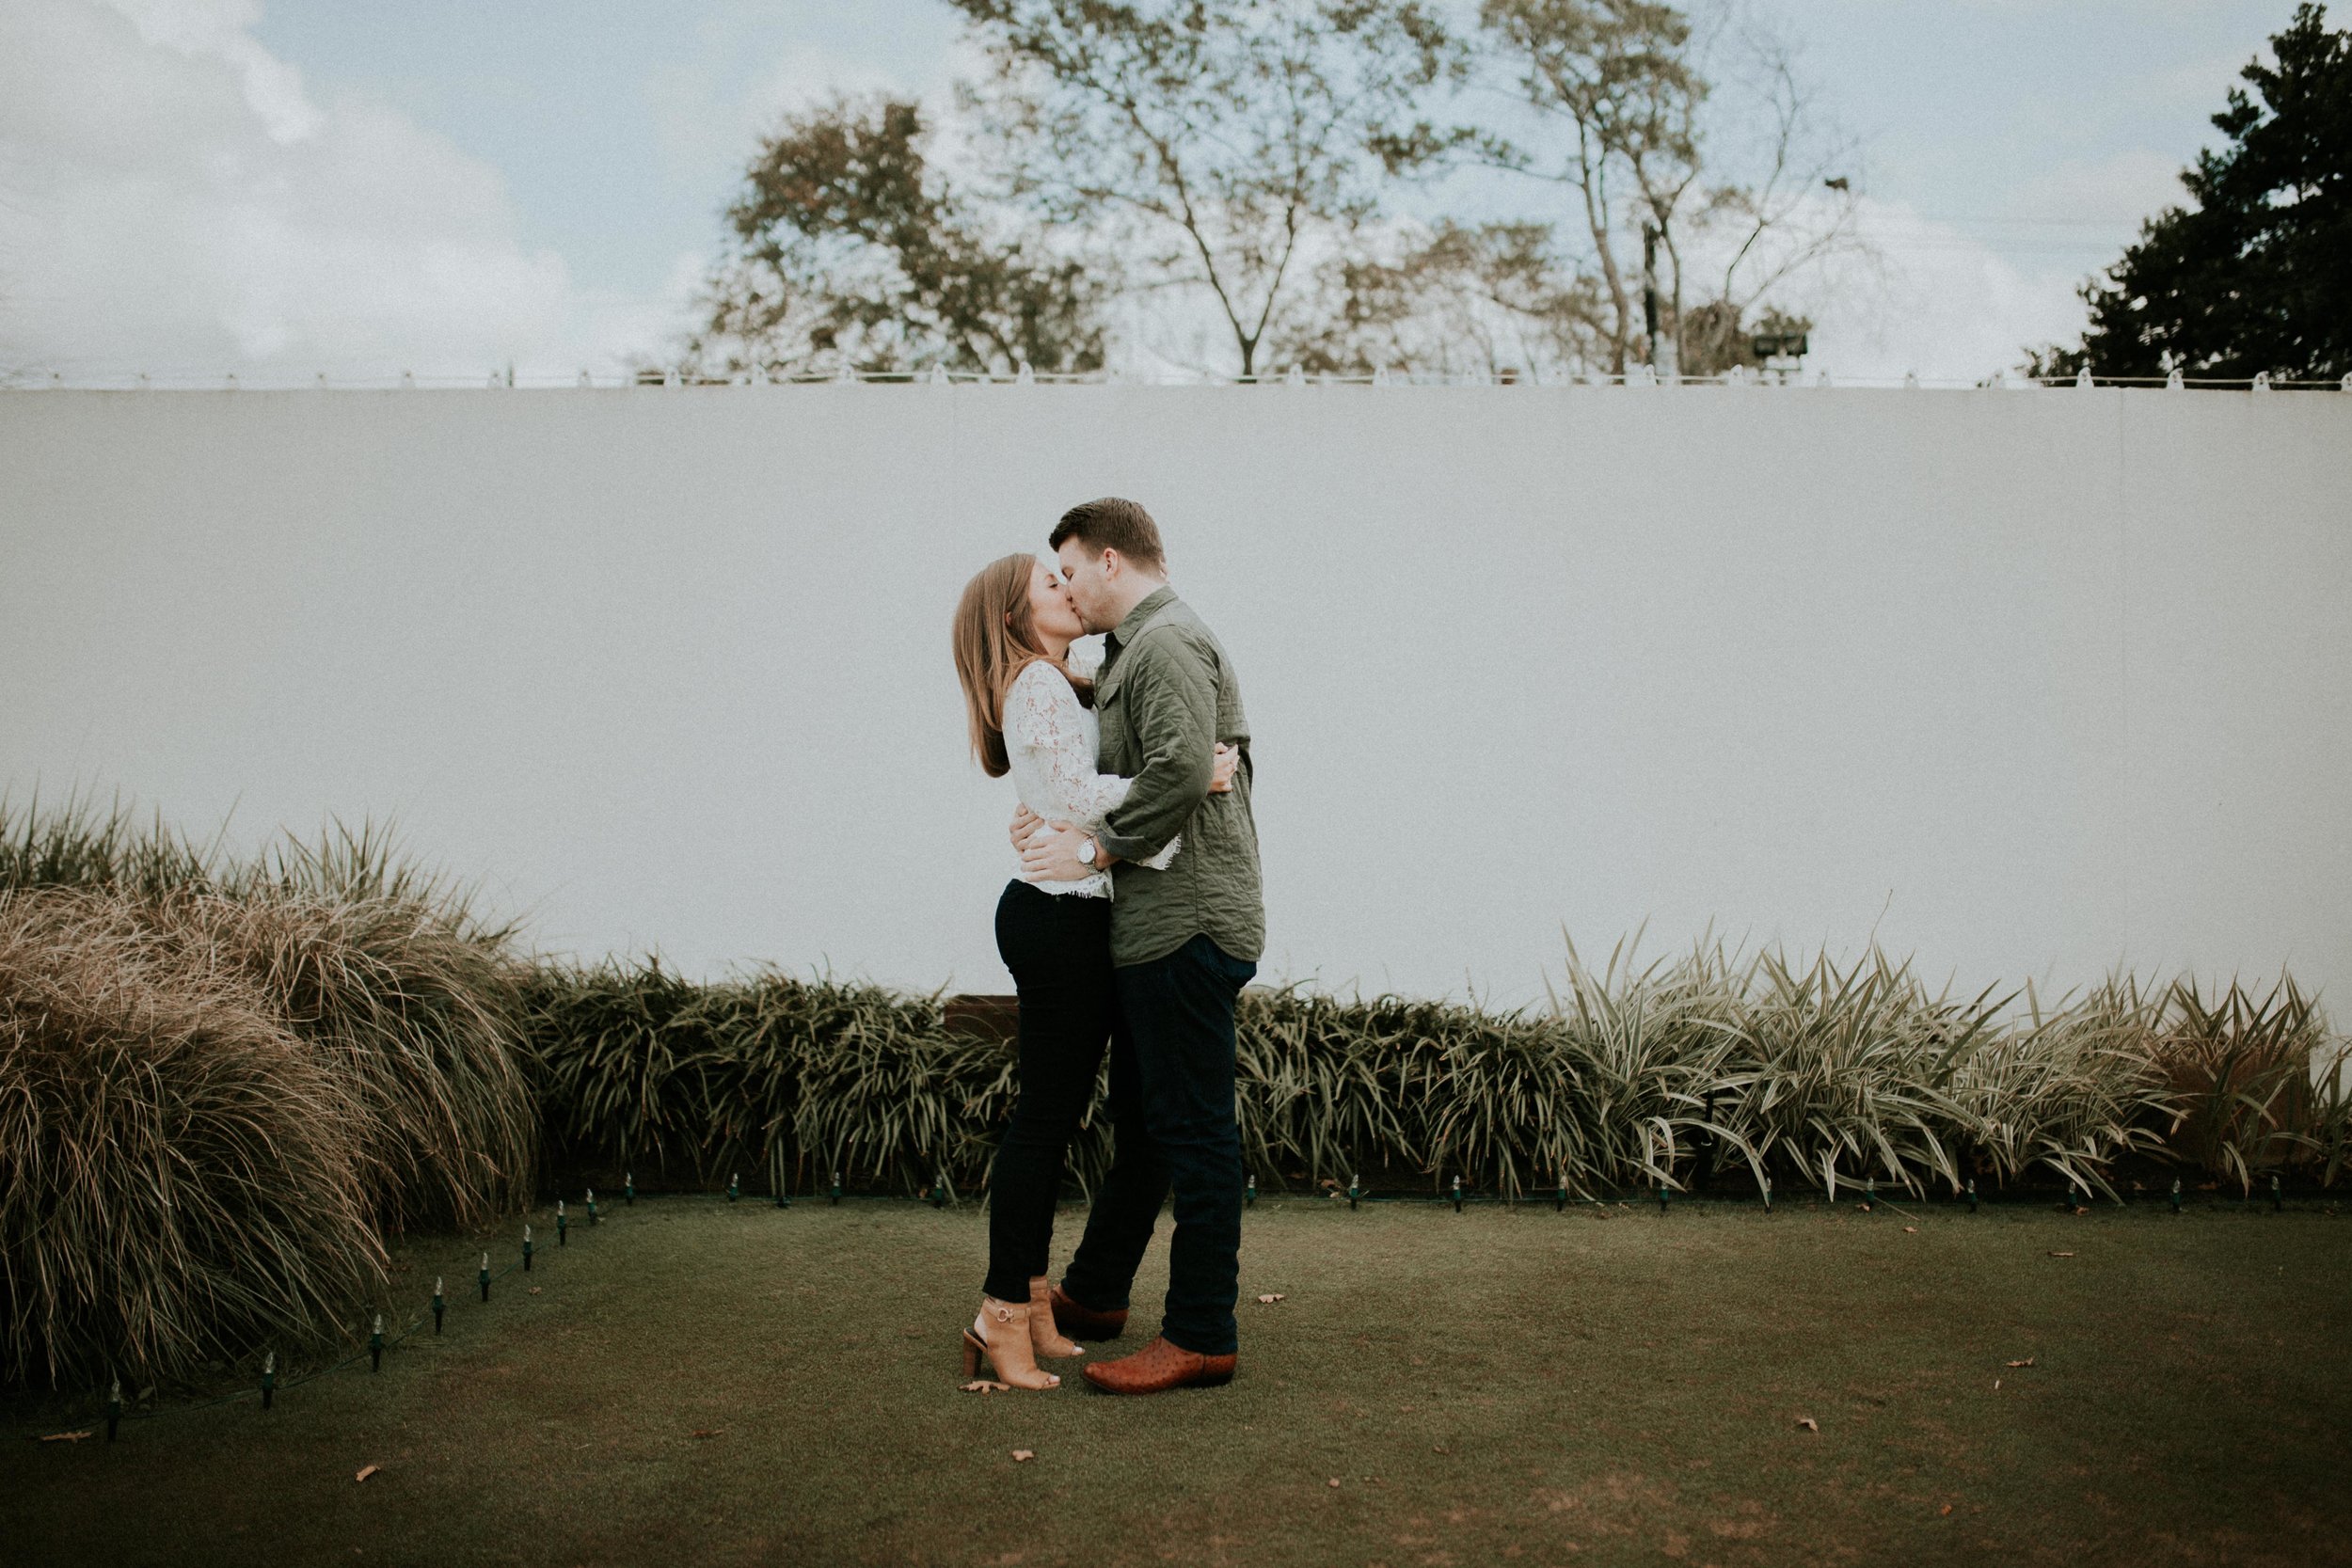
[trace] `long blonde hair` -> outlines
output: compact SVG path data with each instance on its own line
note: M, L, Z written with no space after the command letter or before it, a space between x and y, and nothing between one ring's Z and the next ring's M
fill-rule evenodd
M1029 588L1038 561L1027 551L1001 558L978 571L965 586L954 613L952 638L954 660L966 705L971 744L975 754L989 777L1002 777L1009 767L1003 733L1004 702L1015 678L1029 662L1047 661L1068 678L1082 703L1091 704L1091 684L1071 674L1065 660L1047 655L1036 636L1029 603Z

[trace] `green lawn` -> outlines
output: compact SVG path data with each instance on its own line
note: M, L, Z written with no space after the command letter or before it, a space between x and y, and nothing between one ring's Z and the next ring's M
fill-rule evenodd
M1739 1563L2314 1563L2352 1560L2352 1217L2226 1206L2199 1212L1820 1209L1516 1210L1262 1200L1247 1221L1241 1369L1232 1386L1128 1402L1096 1395L1074 1375L1049 1395L959 1393L955 1337L976 1303L986 1235L981 1212L876 1201L776 1209L697 1197L640 1201L559 1252L542 1215L540 1266L474 1301L472 1251L453 1238L403 1254L420 1298L439 1268L453 1288L447 1332L278 1396L126 1423L119 1444L0 1442L0 1561L132 1563L318 1562L1230 1564Z

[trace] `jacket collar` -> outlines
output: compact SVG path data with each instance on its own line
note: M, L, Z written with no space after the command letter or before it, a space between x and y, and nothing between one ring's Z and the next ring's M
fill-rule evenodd
M1109 635L1109 642L1115 647L1122 647L1133 641L1151 619L1176 598L1172 588L1164 584L1138 602Z

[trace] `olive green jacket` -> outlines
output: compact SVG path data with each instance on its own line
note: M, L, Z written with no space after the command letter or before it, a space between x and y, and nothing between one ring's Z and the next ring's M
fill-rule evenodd
M1199 934L1207 934L1230 958L1255 962L1263 954L1264 925L1258 847L1251 805L1250 736L1232 663L1216 639L1172 590L1163 586L1137 604L1108 637L1093 699L1101 722L1100 770L1134 780L1125 800L1108 814L1098 842L1115 857L1111 946L1115 965L1141 964L1167 956ZM1240 751L1231 793L1210 794L1214 745L1222 740ZM1165 871L1138 865L1180 833L1183 847Z

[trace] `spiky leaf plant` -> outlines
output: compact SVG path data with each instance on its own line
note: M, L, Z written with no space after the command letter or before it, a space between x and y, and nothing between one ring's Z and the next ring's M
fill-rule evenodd
M2210 1174L2251 1191L2256 1173L2286 1166L2314 1148L2314 1056L2323 1057L2328 1043L2325 1020L2292 979L2283 977L2259 997L2235 977L2209 1003L2194 976L2174 981L2154 1053L2181 1104L2181 1119L2169 1141L2177 1153Z

